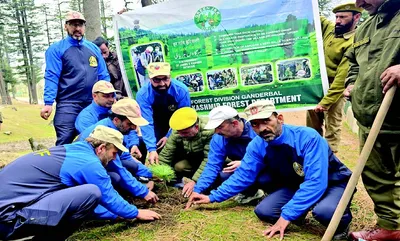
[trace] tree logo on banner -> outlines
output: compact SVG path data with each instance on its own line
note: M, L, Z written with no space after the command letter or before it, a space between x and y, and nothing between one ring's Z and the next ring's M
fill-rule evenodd
M203 30L210 30L214 29L220 25L221 21L221 15L220 11L216 8L211 6L205 6L207 7L200 8L196 13L194 17L194 21L197 27Z

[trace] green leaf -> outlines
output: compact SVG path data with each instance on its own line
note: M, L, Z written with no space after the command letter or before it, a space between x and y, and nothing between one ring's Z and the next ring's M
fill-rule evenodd
M160 165L151 165L149 168L153 174L155 176L168 182L169 182L175 177L175 173L173 169L168 165L162 164L158 164Z

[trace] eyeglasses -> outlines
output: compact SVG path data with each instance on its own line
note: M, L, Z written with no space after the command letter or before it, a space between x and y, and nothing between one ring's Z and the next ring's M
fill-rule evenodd
M158 84L158 83L162 82L160 81L166 82L170 81L170 78L168 77L165 77L161 78L152 78L152 80L153 82Z
M68 25L75 28L80 27L82 27L86 25L85 23L68 23Z

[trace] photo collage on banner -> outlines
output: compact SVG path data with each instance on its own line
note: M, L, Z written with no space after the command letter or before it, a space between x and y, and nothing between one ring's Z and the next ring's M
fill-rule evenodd
M228 105L240 110L257 100L271 99L279 109L301 109L310 108L318 103L328 88L328 84L324 68L320 68L324 62L321 40L316 37L320 32L318 11L317 0L278 0L274 1L252 0L201 0L197 1L183 0L166 2L114 16L116 31L117 47L123 63L125 75L134 95L141 86L149 80L145 65L154 62L170 62L172 71L171 77L185 84L188 88L191 95L192 105L198 111L204 113L219 105ZM154 21L155 12L159 20Z

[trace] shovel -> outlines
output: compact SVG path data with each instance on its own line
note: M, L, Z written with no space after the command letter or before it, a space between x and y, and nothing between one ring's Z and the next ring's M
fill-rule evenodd
M364 146L358 159L356 167L349 181L338 205L327 229L321 241L331 241L346 208L352 196L359 179L361 175L367 160L371 152L373 146L375 142L392 101L398 85L393 85L385 95L381 105L376 116L371 129Z

